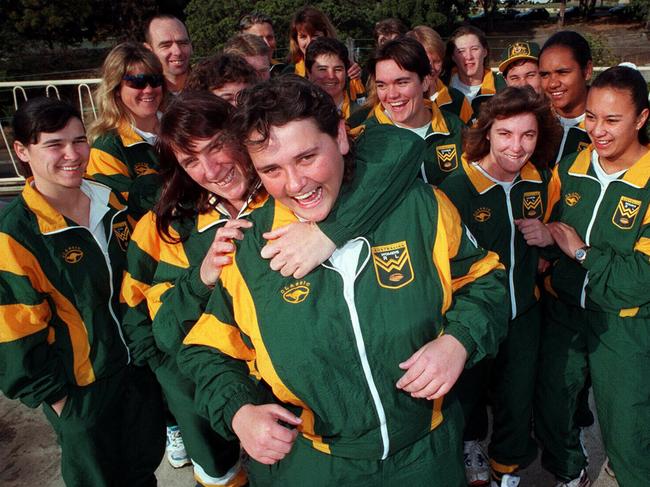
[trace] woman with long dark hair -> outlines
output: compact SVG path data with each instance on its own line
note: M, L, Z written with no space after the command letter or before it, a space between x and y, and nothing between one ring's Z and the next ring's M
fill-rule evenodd
M649 250L650 226L650 154L647 129L649 112L647 85L639 72L629 67L616 66L600 74L590 87L585 106L585 127L592 144L582 151L564 159L554 170L549 189L550 232L561 251L545 284L548 292L547 323L542 338L536 405L536 432L544 447L542 464L560 479L560 485L590 485L586 472L586 459L580 444L579 429L574 419L578 394L590 373L604 444L617 480L622 487L644 485L650 476L650 414L647 366L650 355L650 303L647 290L650 283Z

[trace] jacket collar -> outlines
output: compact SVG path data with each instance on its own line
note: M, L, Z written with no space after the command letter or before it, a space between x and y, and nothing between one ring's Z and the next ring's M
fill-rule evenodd
M39 229L42 234L48 234L68 228L70 226L63 215L53 207L50 204L33 185L35 180L31 177L26 180L26 182L22 192L22 196L27 206L35 215ZM105 205L118 210L123 210L126 206L119 202L109 188L99 183L83 180L81 190L92 200L98 200Z
M199 214L197 220L197 232L202 233L215 225L231 219L231 216L222 204L218 203L215 208L206 213ZM263 197L256 198L252 197L251 198L246 206L236 217L239 218L249 215L253 210L263 206L269 196L265 194Z
M622 176L619 180L627 184L636 188L642 188L646 187L650 178L650 151L640 159L633 164ZM592 154L594 149L591 143L587 148L578 153L573 163L568 170L569 175L584 176L589 175L590 169L593 174L592 163ZM646 147L650 150L650 143Z
M431 121L431 131L427 135L431 133L435 133L449 135L449 130L446 124L443 114L436 104L426 99L423 102L428 110L430 110L432 116ZM394 125L394 123L383 110L381 103L375 105L373 112L378 121L382 124L387 124Z
M306 68L304 59L301 60L295 64L294 71L295 74L302 77L306 77Z
M484 71L483 79L481 83L481 87L477 95L495 95L496 91L495 78L493 72L488 67ZM458 71L457 68L452 68L452 75L458 75Z
M142 137L134 131L130 123L126 121L122 121L118 127L117 132L121 140L123 146L128 147L135 145L139 143L146 143Z
M463 154L462 161L463 167L469 179L476 191L480 194L484 194L493 187L498 184L489 178L479 169L475 163L469 163ZM524 181L539 183L543 182L542 178L537 168L529 161L521 168L519 176L515 177L515 182Z
M344 120L347 120L350 116L350 98L347 92L348 91L344 91L344 98L340 109L343 116Z
M452 99L447 86L438 78L436 81L435 92L436 97L434 103L440 107L452 103Z

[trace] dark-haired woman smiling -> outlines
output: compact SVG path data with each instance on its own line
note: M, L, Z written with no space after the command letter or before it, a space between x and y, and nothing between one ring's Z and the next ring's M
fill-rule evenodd
M550 231L562 253L553 266L546 288L549 292L548 323L542 338L537 405L536 432L544 447L543 465L557 476L564 485L589 485L585 470L586 462L579 440L579 431L574 421L576 397L583 386L587 372L591 374L596 405L606 450L621 487L646 485L650 476L650 381L646 370L650 359L650 244L650 156L646 129L649 112L647 88L642 76L633 69L619 66L606 70L593 82L587 98L585 126L593 145L556 166L549 188Z

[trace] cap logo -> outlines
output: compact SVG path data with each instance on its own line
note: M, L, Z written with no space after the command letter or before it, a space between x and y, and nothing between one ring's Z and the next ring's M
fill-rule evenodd
M510 57L519 56L530 56L531 54L530 48L528 44L524 42L518 42L513 44L511 48Z

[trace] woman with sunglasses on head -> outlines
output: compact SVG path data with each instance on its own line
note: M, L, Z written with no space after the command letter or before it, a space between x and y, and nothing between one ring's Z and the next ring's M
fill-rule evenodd
M127 42L118 45L108 54L102 69L102 80L96 92L99 117L89 128L89 138L91 145L90 160L87 171L88 176L107 185L128 199L130 215L137 220L154 205L158 191L158 162L153 150L159 125L158 114L166 93L162 67L157 57L139 43Z
M17 398L32 409L40 406L55 431L61 450L61 474L67 487L156 486L155 472L164 453L164 425L161 392L149 370L133 366L121 329L122 307L119 294L131 230L123 199L104 185L83 178L88 161L89 149L80 113L74 108L54 98L37 98L27 101L16 113L13 121L14 151L31 173L21 194L0 212L0 390L9 398Z
M549 187L548 227L560 251L546 282L548 292L547 325L542 336L536 404L536 435L543 445L542 465L560 478L559 486L590 485L585 469L586 459L580 445L579 429L574 420L577 396L589 373L592 379L594 396L606 452L621 487L647 485L650 474L650 416L648 363L650 358L650 300L647 295L650 284L650 149L647 130L649 112L647 85L639 71L618 65L600 74L590 87L585 106L585 127L592 143L582 151L565 158L555 167Z
M461 92L454 88L445 85L441 78L443 74L443 65L445 56L446 44L435 30L427 26L420 25L415 27L410 31L406 33L406 36L416 39L424 48L431 66L430 81L430 87L427 93L431 101L435 103L440 109L451 112L460 118L466 125L472 117L473 113L472 107L467 99Z

